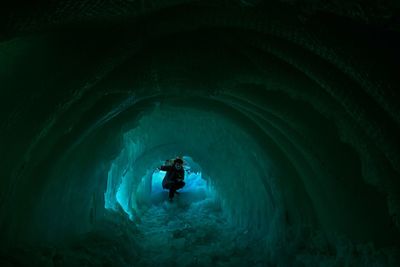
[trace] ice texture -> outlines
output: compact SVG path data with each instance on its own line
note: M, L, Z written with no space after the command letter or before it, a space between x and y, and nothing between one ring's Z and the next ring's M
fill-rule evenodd
M277 216L277 200L278 194L275 189L272 167L269 169L268 159L248 134L228 120L210 112L192 110L188 113L182 112L173 107L155 109L140 120L137 127L125 133L123 139L125 144L119 156L114 160L108 173L108 184L105 196L106 208L116 209L116 202L131 216L140 212L142 205L151 204L152 186L155 192L160 192L160 188L155 185L152 179L162 179L155 171L157 167L162 165L168 159L178 156L184 156L187 180L187 184L183 191L190 191L193 195L200 194L199 189L204 185L198 184L199 180L191 179L192 175L197 171L202 173L205 183L215 191L216 198L226 212L226 216L232 223L262 231L267 231L270 226L266 221L273 223Z

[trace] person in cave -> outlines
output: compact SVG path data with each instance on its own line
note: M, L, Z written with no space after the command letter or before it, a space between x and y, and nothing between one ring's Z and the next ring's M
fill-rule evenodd
M183 188L185 186L184 177L183 160L179 158L177 158L173 161L173 165L164 165L158 168L161 170L167 172L162 182L162 187L165 189L169 189L169 199L171 202L175 194L179 194L180 193L176 190Z

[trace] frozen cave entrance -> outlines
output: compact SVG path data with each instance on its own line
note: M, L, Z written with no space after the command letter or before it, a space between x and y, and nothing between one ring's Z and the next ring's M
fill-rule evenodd
M135 230L127 239L138 245L138 266L255 266L263 261L266 244L274 241L281 231L270 231L274 226L281 227L279 214L275 212L277 208L274 204L275 190L264 185L274 185L269 167L257 143L245 132L225 118L214 113L195 110L182 111L173 107L160 107L141 118L134 129L123 133L121 151L109 165L105 196L105 207L114 219L121 215L129 218L128 225L124 222L121 227L125 229L132 226ZM175 196L171 203L168 198L168 190L162 189L162 181L166 173L157 169L168 160L182 155L185 172L185 187L179 190L180 194ZM184 134L184 138L176 134L177 127ZM256 163L262 158L262 165Z
M157 169L158 162L152 165L153 169L147 170L136 185L130 174L131 170L122 170L119 184L114 189L116 203L126 213L137 228L139 233L134 238L140 246L141 256L137 266L158 266L162 264L182 266L210 266L217 262L224 264L221 266L244 266L255 263L262 254L260 250L262 246L262 238L255 239L247 229L238 227L226 215L217 194L209 180L204 176L199 167L189 156L184 156L185 187L179 190L180 194L176 195L172 203L168 199L168 191L162 188L162 181L166 173ZM109 173L109 185L112 185L117 166L112 166ZM110 209L119 210L109 205L113 202L109 198L107 204ZM110 197L111 190L104 195Z
M126 166L119 166L120 158L117 158L111 165L108 175L108 180L107 189L105 193L105 208L109 210L122 211L128 215L131 221L135 221L140 214L153 205L159 205L168 200L168 190L162 188L162 181L167 173L156 168L164 164L161 161L151 164L151 166L143 172L131 162L124 162ZM190 156L184 156L185 186L179 190L179 194L173 199L179 205L188 205L203 201L212 201L216 202L216 194L208 180L205 179L198 164L196 164ZM145 173L141 176L136 174ZM123 151L120 156L123 156Z

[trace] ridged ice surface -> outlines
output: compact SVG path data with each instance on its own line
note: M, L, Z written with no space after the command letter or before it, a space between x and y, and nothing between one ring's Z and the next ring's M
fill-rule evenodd
M142 256L139 262L139 266L257 266L257 264L262 262L262 243L254 237L250 237L248 231L234 226L228 221L219 207L212 200L207 199L192 203L187 203L182 197L185 195L179 195L171 204L168 200L150 208L144 213L138 226L140 232L138 240L143 252Z
M32 1L28 4L5 0L0 11L0 189L0 266L105 267L198 266L337 267L400 267L400 104L399 3L387 0L130 0ZM167 202L168 192L159 187L164 174L156 168L177 156L182 156L185 162L187 184L172 203Z

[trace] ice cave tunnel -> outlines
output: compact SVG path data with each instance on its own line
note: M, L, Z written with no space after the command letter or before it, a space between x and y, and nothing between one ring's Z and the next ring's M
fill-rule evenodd
M81 0L40 0L29 3L14 1L0 8L0 260L0 266L160 266L355 267L400 266L400 32L399 5L396 1L348 0L329 1L317 0L157 0ZM167 160L178 156L183 157L186 185L172 201L167 200L168 193L160 185L165 173L156 169Z

